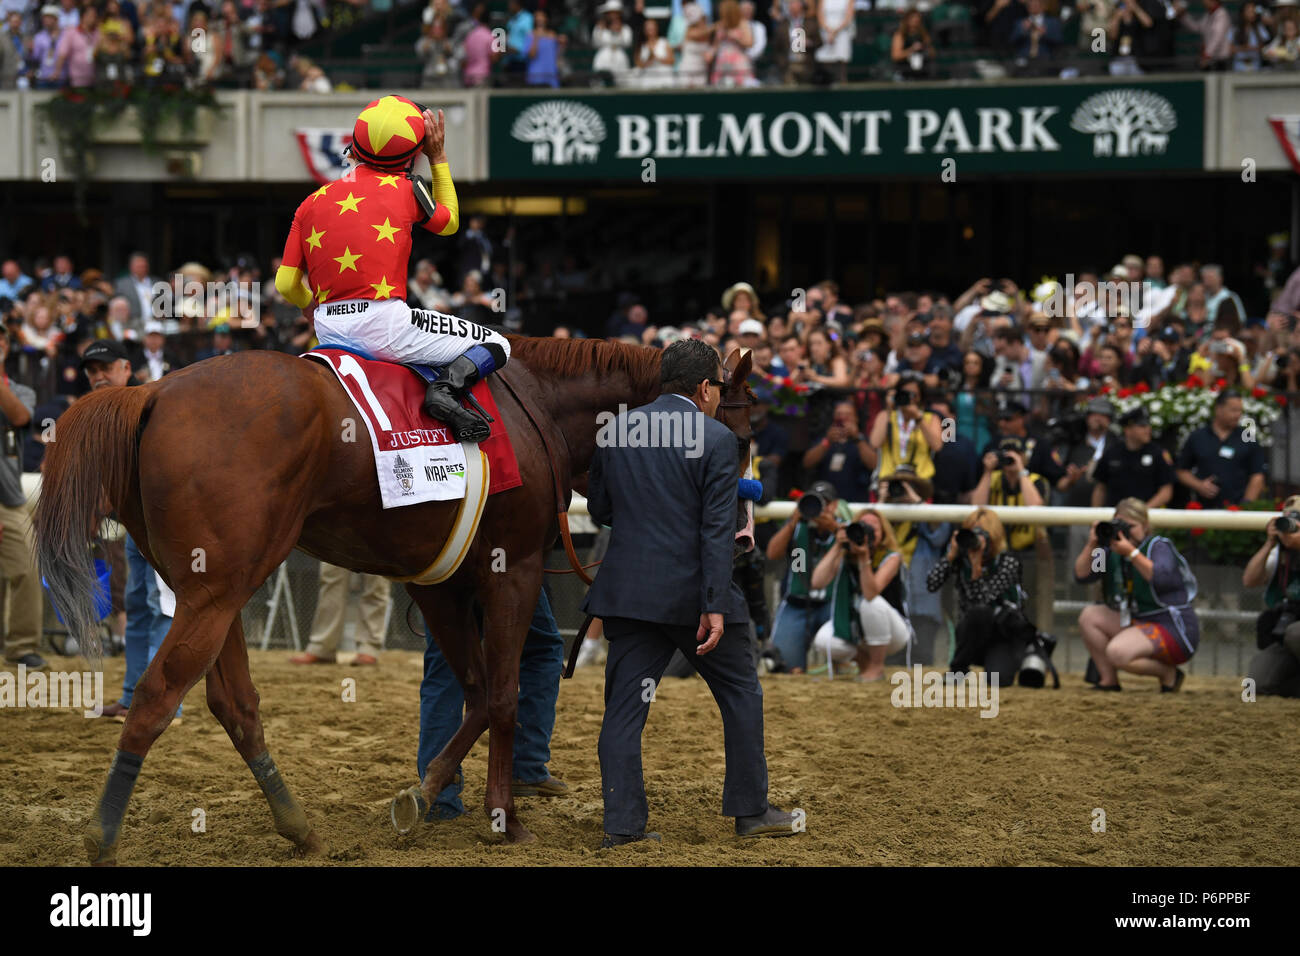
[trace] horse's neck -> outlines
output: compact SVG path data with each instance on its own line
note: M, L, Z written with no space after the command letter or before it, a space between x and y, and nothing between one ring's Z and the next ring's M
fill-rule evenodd
M576 477L587 472L596 448L596 438L603 419L599 418L602 412L619 413L654 401L660 393L659 382L649 383L635 381L626 374L597 377L592 376L585 388L574 389L569 393L574 400L565 404L556 416L563 430L570 453L572 477Z

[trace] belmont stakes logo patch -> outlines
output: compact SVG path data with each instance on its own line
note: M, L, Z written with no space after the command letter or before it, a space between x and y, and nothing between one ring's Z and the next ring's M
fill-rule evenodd
M341 178L347 167L343 158L343 150L352 141L352 131L346 128L298 128L293 131L309 175L322 185Z

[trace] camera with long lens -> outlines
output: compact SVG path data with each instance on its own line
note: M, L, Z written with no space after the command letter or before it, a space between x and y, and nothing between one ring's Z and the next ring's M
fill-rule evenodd
M1099 546L1110 547L1118 535L1126 535L1132 526L1127 522L1120 519L1114 519L1109 521L1099 522L1097 526L1096 536Z
M1047 423L1047 427L1050 441L1054 444L1066 444L1072 446L1081 444L1087 433L1087 414L1082 412L1070 412L1051 419Z
M1284 639L1286 632L1300 617L1300 606L1295 602L1287 601L1283 606L1280 614L1272 630L1272 637L1276 642Z
M1290 534L1300 529L1300 513L1294 512L1288 512L1275 520L1275 527L1278 532L1282 534Z
M969 555L980 548L981 532L979 529L969 529L963 528L956 531L956 542L959 553L963 555Z
M806 520L813 521L823 513L828 501L821 495L815 492L805 492L798 500L796 507L800 516Z
M1015 463L1015 459L1009 454L1005 452L998 452L998 466L1004 469L1013 466Z
M873 528L858 522L853 522L842 526L849 541L854 545L860 547L865 546L869 548L874 546L875 533Z

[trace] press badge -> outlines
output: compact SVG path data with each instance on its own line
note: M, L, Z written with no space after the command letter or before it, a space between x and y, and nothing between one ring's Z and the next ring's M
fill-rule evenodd
M1230 446L1226 446L1220 447L1219 454L1221 458L1228 459L1233 459L1236 450Z
M828 466L830 471L835 472L842 471L846 460L846 454L843 452L836 452L831 458Z
M1153 455L1147 454L1143 455L1140 461L1141 466L1148 467L1152 465L1153 461Z
M1121 628L1126 628L1130 626L1132 617L1128 601L1124 600L1119 610L1121 624Z

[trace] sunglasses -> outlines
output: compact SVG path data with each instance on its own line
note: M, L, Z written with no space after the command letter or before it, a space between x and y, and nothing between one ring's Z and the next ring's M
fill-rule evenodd
M725 383L721 380L709 379L704 380L709 384L716 388L720 389L724 387Z

